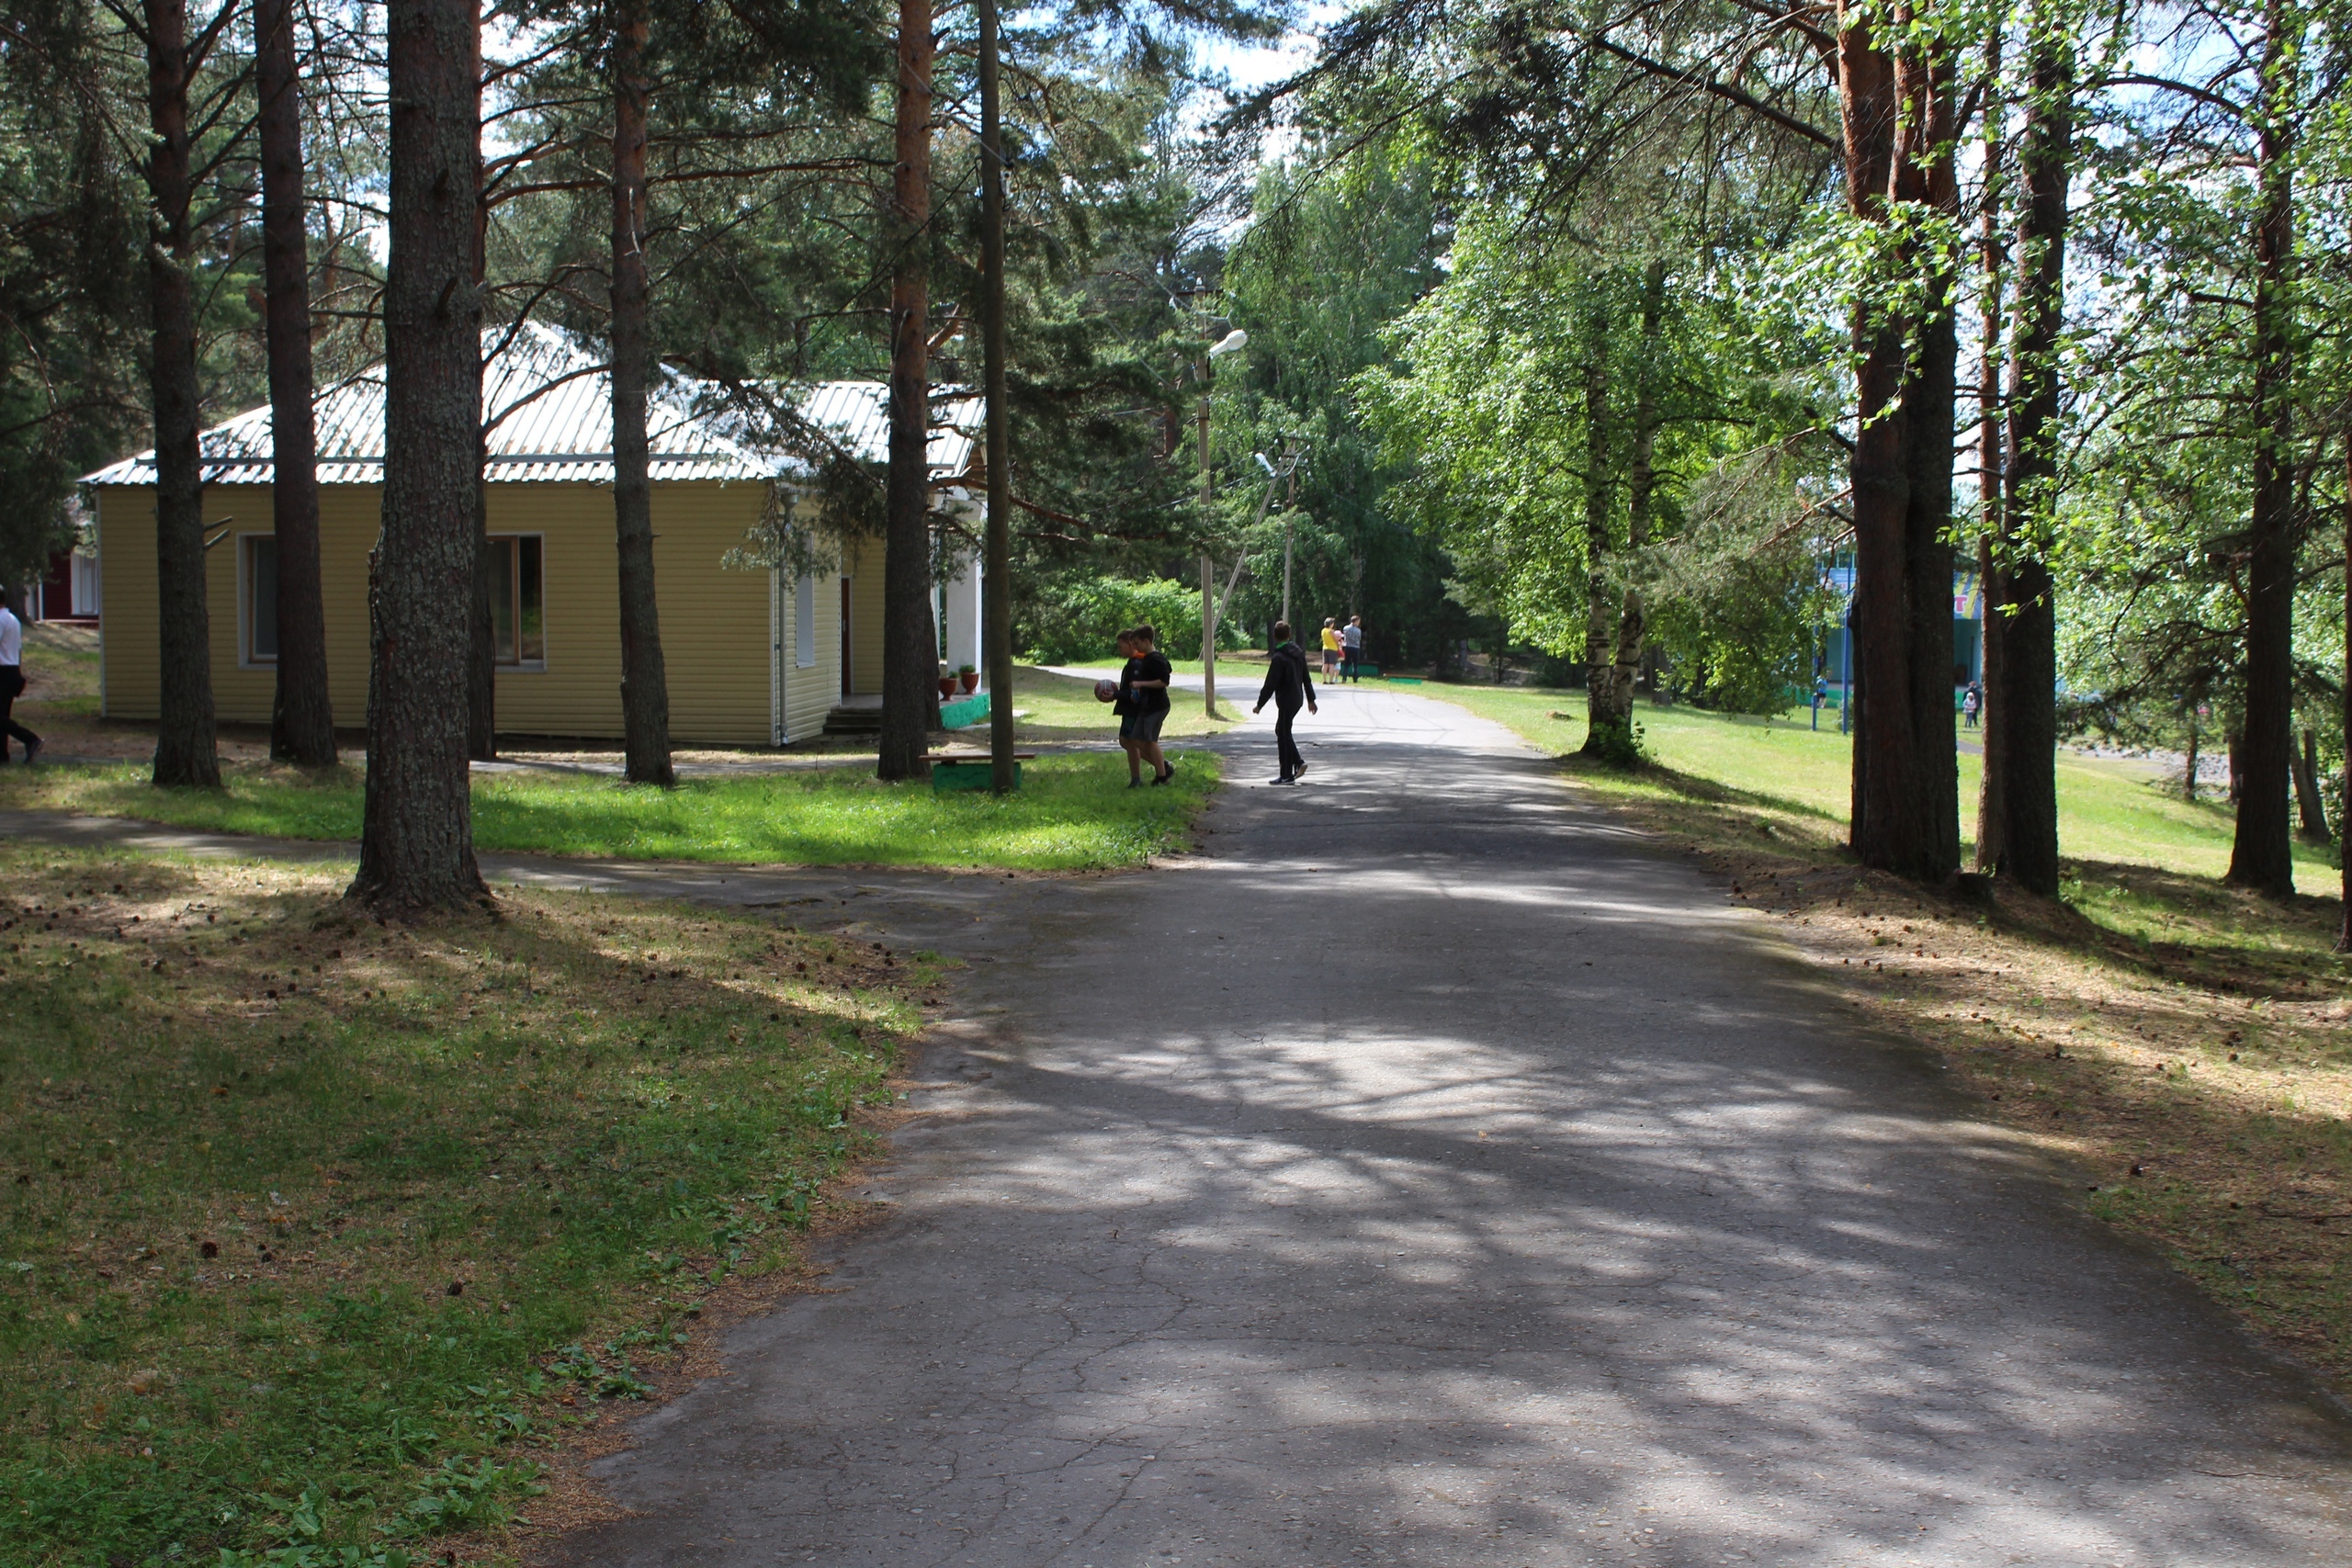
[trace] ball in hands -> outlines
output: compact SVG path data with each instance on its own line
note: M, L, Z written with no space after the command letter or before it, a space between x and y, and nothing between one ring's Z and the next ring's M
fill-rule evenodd
M1118 683L1113 681L1105 679L1097 681L1094 684L1094 694L1098 701L1104 703L1110 703L1116 700L1118 693Z

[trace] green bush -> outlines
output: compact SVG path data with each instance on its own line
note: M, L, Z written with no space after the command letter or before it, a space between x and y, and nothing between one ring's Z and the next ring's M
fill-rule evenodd
M1099 576L1071 579L1042 594L1026 631L1031 660L1042 663L1069 663L1114 656L1117 632L1140 623L1156 627L1160 650L1175 659L1198 655L1202 622L1199 589L1166 578L1139 581ZM1220 626L1219 648L1238 649L1249 645L1241 628L1229 619Z

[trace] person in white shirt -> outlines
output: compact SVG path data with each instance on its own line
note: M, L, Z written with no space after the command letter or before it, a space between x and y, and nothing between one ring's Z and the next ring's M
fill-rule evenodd
M0 765L8 762L7 739L13 738L24 746L26 764L33 763L42 746L39 735L15 721L11 712L14 700L27 688L21 670L22 624L6 601L0 601Z

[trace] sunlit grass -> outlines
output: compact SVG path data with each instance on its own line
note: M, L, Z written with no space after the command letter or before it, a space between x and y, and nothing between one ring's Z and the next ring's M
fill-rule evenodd
M436 1535L492 1533L529 1499L541 1455L609 1401L631 1401L697 1339L708 1282L795 1269L826 1177L876 1141L862 1110L889 1101L886 1080L940 961L781 924L774 915L702 910L640 899L504 889L499 920L471 915L423 931L374 925L342 907L340 871L171 860L0 844L0 1206L6 1237L0 1257L0 1564L389 1564Z
M1835 707L1825 710L1818 731L1804 708L1770 719L1644 702L1635 708L1647 752L1659 766L1751 797L1755 803L1841 826L1847 821L1850 795L1851 739L1838 733ZM2227 870L2233 829L2232 810L2221 800L2184 801L2177 782L2143 764L2061 752L2057 767L2061 853L2071 860L2128 863L2217 877ZM1586 731L1583 692L1537 688L1432 684L1421 690L1494 719L1547 751L1566 755L1582 746ZM1972 845L1982 756L1964 750L1958 758L1962 842ZM2324 849L2299 842L2295 850L2299 877L2305 886L2324 887L2335 874ZM1643 789L1637 777L1617 783L1596 777L1596 788Z
M608 776L552 772L477 775L473 787L475 842L481 851L756 863L980 866L1060 870L1125 865L1182 847L1191 820L1218 776L1213 754L1182 752L1174 784L1130 792L1122 757L1048 755L1023 764L1023 787L1012 795L935 792L927 783L883 784L854 766L683 780L673 792L627 786ZM341 841L357 839L364 775L351 768L317 779L295 770L256 765L231 766L222 792L155 790L137 763L28 769L0 782L0 807L30 807L134 818L194 829Z

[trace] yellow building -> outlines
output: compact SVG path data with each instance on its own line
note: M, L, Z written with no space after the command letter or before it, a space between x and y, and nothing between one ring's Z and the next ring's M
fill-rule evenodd
M673 739L678 744L780 745L818 734L835 706L879 689L880 570L852 549L834 572L789 578L782 568L741 564L771 506L808 507L799 459L742 440L738 423L700 410L692 384L671 382L650 409L655 575ZM611 739L621 733L617 572L611 481L609 381L593 357L555 331L526 328L492 359L485 372L486 516L500 581L492 604L498 648L497 728L503 734ZM263 407L204 434L207 583L214 695L223 721L267 724L275 690L275 554L269 410ZM368 572L380 524L383 389L378 370L334 388L317 401L322 563L332 703L339 727L364 722L368 661ZM130 720L157 717L160 685L153 454L144 453L88 477L96 502L96 545L107 594L101 629L104 714ZM821 438L872 462L885 456L886 389L872 382L812 386L794 400L797 413ZM978 565L961 562L937 598L949 664L978 663ZM932 437L934 477L964 476L972 459L974 408L963 404ZM969 507L963 490L948 489L943 506ZM503 331L485 334L486 349L506 342Z

